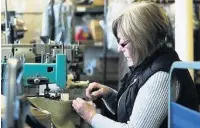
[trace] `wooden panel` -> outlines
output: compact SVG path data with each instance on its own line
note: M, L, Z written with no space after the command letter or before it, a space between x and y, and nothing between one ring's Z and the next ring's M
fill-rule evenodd
M38 41L40 41L41 26L42 22L42 13L49 0L7 0L8 4L8 10L11 11L15 11L19 13L22 13L20 17L25 21L25 24L28 29L28 30L25 34L23 39L20 40L22 44L23 43L28 43L34 38ZM1 12L4 12L5 8L5 0L1 0ZM1 21L2 23L4 20L4 13L1 13L2 18Z
M42 15L32 14L27 14L26 16L26 13L23 17L23 18L25 22L26 27L27 25L28 30L25 34L23 40L22 38L21 43L29 43L33 38L36 39L36 40L39 44L38 40L39 42L40 40L41 27L42 23Z

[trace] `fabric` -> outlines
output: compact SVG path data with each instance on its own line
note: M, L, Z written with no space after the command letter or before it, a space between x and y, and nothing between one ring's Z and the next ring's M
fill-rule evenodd
M46 6L43 12L43 14L41 36L44 36L51 37L49 38L56 41L56 43L59 43L60 39L61 38L61 41L67 44L69 40L68 39L68 33L69 27L68 22L72 22L68 20L69 12L70 7L64 3L60 2L53 5L49 4L50 5ZM61 33L63 33L62 37L61 37Z
M28 127L35 128L51 128L51 117L50 113L48 113L45 111L38 110L38 109L31 106L29 107L30 111L29 109L28 114L26 117L26 121L25 119L26 123L25 128L30 128Z
M29 98L29 101L36 107L42 110L44 110L48 111L51 115L51 120L56 127L57 128L76 128L76 125L80 125L80 118L78 114L72 109L72 101L60 101L52 100L41 97L36 97L38 98Z

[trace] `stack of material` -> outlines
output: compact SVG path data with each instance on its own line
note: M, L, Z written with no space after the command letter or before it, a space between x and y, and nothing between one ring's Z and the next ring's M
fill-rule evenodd
M81 126L80 125L80 118L77 113L73 110L72 105L72 101L60 101L52 100L41 97L36 97L38 98L29 98L29 101L36 107L44 111L44 110L47 111L51 114L51 120L53 124L54 124L56 128L76 128L77 125Z
M100 21L101 20L94 19L90 21L90 28L93 40L96 41L103 41L103 37L104 33L102 28L99 23Z
M31 107L30 110L32 114L32 116L33 114L35 118L36 117L40 122L41 123L47 128L51 128L51 117L50 113L49 113L45 111L38 110L37 108ZM25 126L25 128L28 128L30 126Z

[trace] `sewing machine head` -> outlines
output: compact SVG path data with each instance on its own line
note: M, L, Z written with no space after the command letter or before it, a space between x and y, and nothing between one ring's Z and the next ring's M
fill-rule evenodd
M16 44L14 45L3 45L2 48L5 51L9 51L6 49L10 49L10 52L2 52L4 55L1 57L3 58L2 65L3 67L6 63L6 60L10 58L16 58L20 59L23 63L23 73L22 84L24 88L24 92L29 96L36 96L43 95L43 92L46 97L49 97L49 92L51 93L52 91L55 95L55 92L61 92L65 87L66 89L67 81L67 74L72 73L73 75L73 80L75 81L79 81L81 77L79 77L82 72L84 66L83 65L83 55L81 47L78 45L68 45L63 47L60 45L38 44L26 45ZM50 85L55 84L56 89L52 89ZM9 53L13 51L12 55L11 57ZM46 88L43 87L46 86Z
M55 99L59 99L60 97L59 95L55 97L51 97L49 93L50 92L50 88L47 86L50 84L55 84L59 89L63 89L66 88L67 78L67 68L66 55L62 54L57 54L56 57L56 62L54 63L24 63L22 64L23 70L23 75L21 81L22 84L24 88L37 88L42 85L46 85L46 87L44 90L44 95L39 95L39 93L34 91L33 90L33 95L30 96L42 96L48 98ZM1 66L4 67L8 64L6 63L2 63ZM3 70L2 72L2 77L3 75ZM25 93L26 95L26 92L22 92ZM3 67L2 69L4 69Z
M24 70L23 77L22 81L24 86L30 86L46 84L51 84L55 83L58 87L63 88L65 88L66 84L67 74L66 66L67 68L66 60L66 56L62 54L57 54L56 57L56 63L25 63L23 66Z

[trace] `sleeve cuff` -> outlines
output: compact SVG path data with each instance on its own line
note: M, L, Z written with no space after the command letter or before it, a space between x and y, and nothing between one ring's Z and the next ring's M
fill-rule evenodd
M91 122L91 126L95 128L100 128L102 124L103 120L105 120L105 117L100 114L96 114L92 117Z

